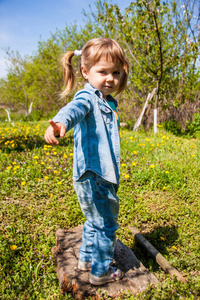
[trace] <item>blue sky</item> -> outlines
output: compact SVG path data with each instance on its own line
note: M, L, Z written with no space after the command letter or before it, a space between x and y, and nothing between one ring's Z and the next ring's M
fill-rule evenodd
M6 56L5 51L1 49L9 46L11 50L18 51L23 56L27 54L30 55L34 53L37 49L39 40L47 40L51 35L51 33L55 33L57 29L64 29L66 25L70 25L76 21L78 25L84 24L84 17L82 13L83 8L86 12L90 12L89 4L93 10L95 8L94 4L94 0L0 0L0 78L5 77L7 68L6 63ZM109 0L105 2L116 4L119 6L122 11L133 1L130 0Z

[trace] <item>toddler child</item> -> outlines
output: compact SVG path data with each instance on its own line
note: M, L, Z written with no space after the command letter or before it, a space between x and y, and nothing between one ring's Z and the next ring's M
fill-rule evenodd
M124 53L121 47L115 40L107 38L95 38L86 43L82 50L68 51L63 57L62 62L65 85L65 89L61 96L64 97L72 90L75 84L75 74L72 65L72 59L74 55L81 56L81 63L80 68L82 76L86 79L85 88L77 92L73 100L60 110L53 120L49 121L50 125L47 129L45 135L45 141L50 144L57 145L58 143L57 136L64 137L65 133L73 127L74 143L73 180L74 186L82 211L86 218L82 235L82 242L79 252L78 268L84 271L91 270L90 275L90 283L94 285L101 285L121 279L124 276L122 271L112 266L116 237L115 233L119 226L117 222L119 207L119 203L117 193L119 181L120 167L120 157L119 118L117 114L117 102L110 94L118 94L123 91L126 85L129 70L129 66Z

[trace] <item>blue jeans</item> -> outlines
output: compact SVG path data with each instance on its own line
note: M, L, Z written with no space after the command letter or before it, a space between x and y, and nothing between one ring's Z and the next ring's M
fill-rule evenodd
M87 219L83 227L82 242L79 252L79 260L88 262L92 262L91 273L96 276L100 276L108 270L109 266L113 259L116 236L115 232L119 227L117 220L119 209L119 203L117 195L118 185L106 181L92 171L87 171L79 180L74 182L74 187L83 213Z

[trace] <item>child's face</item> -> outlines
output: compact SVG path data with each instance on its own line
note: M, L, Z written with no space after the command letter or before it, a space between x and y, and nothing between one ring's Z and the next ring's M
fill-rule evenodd
M108 95L116 91L119 87L124 71L120 63L114 62L111 60L107 60L103 58L93 66L91 67L89 71L86 71L83 66L81 67L83 76L92 86L100 91L103 95L104 99L106 99L107 95Z

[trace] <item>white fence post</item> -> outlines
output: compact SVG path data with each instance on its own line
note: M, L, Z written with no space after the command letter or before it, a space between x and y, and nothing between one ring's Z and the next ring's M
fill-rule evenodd
M157 133L157 109L158 108L154 109L154 133Z

